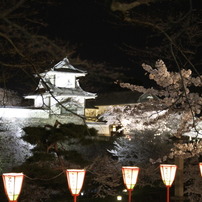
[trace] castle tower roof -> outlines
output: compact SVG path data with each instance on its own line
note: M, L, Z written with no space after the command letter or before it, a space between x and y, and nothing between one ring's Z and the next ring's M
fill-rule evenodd
M53 71L60 71L65 72L80 73L84 73L86 74L87 72L74 67L75 66L72 66L67 58L64 58L63 60L59 62L52 68L50 69Z

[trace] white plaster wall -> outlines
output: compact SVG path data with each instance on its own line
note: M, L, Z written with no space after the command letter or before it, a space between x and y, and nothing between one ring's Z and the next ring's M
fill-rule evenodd
M61 113L65 111L65 108L64 110L60 109L63 107L58 103L61 103L64 107L68 109L68 107L71 111L71 105L74 105L76 109L76 111L72 111L78 114L79 115L84 116L84 111L85 105L84 107L85 99L82 97L65 97L65 99L62 95L61 97L57 97L57 101L53 98L51 96L50 100L51 98L50 114L55 114L60 115L58 114L63 114L65 113ZM68 101L66 100L70 99L72 100ZM69 114L68 110L66 113Z
M35 118L45 119L49 118L49 110L33 109L14 108L0 108L0 117L5 118Z
M108 136L110 136L109 125L105 124L107 123L99 122L93 122L95 123L90 122L86 124L88 125L87 126L90 128L95 128L98 132L99 135Z
M50 106L50 97L48 96L46 96L43 101L44 102L44 106L45 108L49 108Z
M43 106L43 102L44 98L40 95L39 95L35 98L34 102L34 106L39 108Z
M68 72L62 72L51 71L47 72L44 78L44 80L48 80L54 85L58 87L67 88L75 88L76 74ZM83 74L82 75L83 77Z
M76 103L78 103L78 107L77 112L78 114L84 116L85 112L84 108L85 110L85 99L82 97L75 97L73 98Z
M50 97L50 114L60 114L61 112L61 110L58 106L58 101L57 101L52 97Z
M71 88L75 88L75 75L70 75L72 74L65 75L64 73L62 74L56 74L55 86L56 85L58 87Z

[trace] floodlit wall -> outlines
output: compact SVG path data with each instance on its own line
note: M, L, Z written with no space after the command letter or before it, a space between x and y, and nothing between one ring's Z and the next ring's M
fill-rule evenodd
M53 126L57 121L63 124L68 123L83 124L83 120L77 116L71 114L67 115L59 115L61 116L49 114L49 110L32 109L10 108L0 108L0 155L0 175L2 170L7 172L11 171L13 166L19 165L25 161L31 154L30 150L33 146L23 141L21 137L24 133L23 128L30 126L34 127L47 125L48 124Z
M36 118L45 119L49 118L49 112L48 110L36 109L32 109L16 108L0 108L0 117L5 118L14 118L12 117L19 118Z
M95 128L98 132L99 135L106 136L110 136L110 132L109 125L105 124L107 123L101 122L88 122L87 125L89 128Z
M67 74L67 76L65 73L65 76L63 72L63 74L61 73L62 74L57 73L56 77L56 81L55 84L57 87L70 88L75 88L75 75L71 75Z

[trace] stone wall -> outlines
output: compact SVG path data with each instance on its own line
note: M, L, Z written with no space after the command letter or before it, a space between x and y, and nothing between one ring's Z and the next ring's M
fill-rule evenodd
M73 115L59 115L61 116L55 115L50 115L48 110L34 109L12 108L0 108L0 155L0 172L10 172L13 167L19 165L24 162L26 158L28 158L31 154L30 150L33 146L23 141L21 138L24 133L23 128L30 126L41 126L49 124L53 126L55 124L56 120L63 124L66 123L83 124L82 119L77 116Z

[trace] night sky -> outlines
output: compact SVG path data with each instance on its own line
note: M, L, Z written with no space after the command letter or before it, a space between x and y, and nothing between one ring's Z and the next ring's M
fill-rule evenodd
M143 36L143 32L139 32L131 26L120 26L116 15L111 12L108 4L104 4L102 1L90 0L86 1L80 0L74 1L58 1L58 4L48 11L47 15L47 19L49 26L47 27L48 33L54 37L59 37L66 40L72 44L76 44L77 48L77 54L83 59L87 59L92 60L96 62L106 62L114 66L122 66L127 68L127 65L131 65L131 64L123 50L120 49L120 46L124 44L135 43L139 46L144 39Z
M115 60L116 56L119 51L116 50L119 43L122 38L121 34L122 35L128 34L127 30L122 30L118 29L118 26L114 24L115 16L110 15L107 7L92 0L85 1L79 0L74 1L70 1L59 4L53 8L49 11L48 16L49 28L48 26L49 33L53 34L53 36L60 37L63 39L67 40L73 44L77 44L78 48L77 50L81 57L95 60L99 62L104 60L109 61Z
M121 14L117 12L112 12L110 9L111 0L71 0L73 1L57 0L57 4L48 9L44 15L49 25L46 29L49 35L67 40L69 42L77 45L77 52L80 57L84 59L91 59L97 62L108 62L114 66L122 66L126 67L133 64L125 53L121 48L122 47L127 44L135 47L144 49L149 45L158 44L161 39L158 35L157 38L153 37L151 30L143 29L143 26L140 27L125 23L126 24L121 24ZM151 4L149 6L145 5L136 8L136 11L142 14L148 19L153 16L163 20L166 24L166 20L165 16L172 14L174 18L167 22L168 24L178 19L179 18L173 19L177 16L183 15L189 10L190 4L188 0L183 1L178 0L174 1L159 1L159 3ZM201 7L201 0L192 0L192 9L195 11ZM141 66L144 61L139 60L135 65ZM120 1L121 2L132 2L132 0ZM175 32L175 27L172 31ZM172 6L175 5L175 8Z
M127 44L129 44L138 47L144 48L145 38L146 35L143 29L140 30L133 26L120 24L120 20L117 16L117 13L113 13L110 9L110 5L105 1L87 0L88 1L80 0L74 1L57 1L58 3L46 12L46 19L48 22L48 27L46 27L46 31L51 37L61 38L69 42L77 47L75 57L79 56L81 59L88 60L98 63L102 63L106 64L107 68L110 68L114 71L119 71L126 75L126 78L118 78L121 80L127 82L135 83L139 85L145 85L146 80L149 86L150 84L148 78L140 65L145 61L137 60L137 63L135 58L129 58L124 49L120 48ZM118 86L113 84L116 79L111 81L110 87L106 90L117 90Z
M123 20L124 16L121 12L113 12L110 8L112 0L50 0L54 3L44 2L44 7L39 7L38 4L30 8L37 13L37 20L41 15L41 21L47 22L47 26L39 28L39 33L53 39L57 38L67 42L75 47L75 54L70 57L75 58L79 57L82 60L87 60L96 64L100 63L104 64L108 72L112 69L112 76L105 78L101 77L99 85L102 85L101 81L113 83L118 78L112 79L113 73L123 73L124 77L119 80L139 85L148 85L145 87L150 87L150 81L141 66L143 62L152 65L159 59L163 59L166 64L170 65L169 68L174 67L172 70L176 71L176 64L172 63L173 59L170 52L170 46L169 42L163 34L158 31L146 26L142 24L136 24L128 23ZM189 0L159 0L152 4L148 5L142 5L135 8L130 14L131 20L137 17L144 22L159 23L159 20L164 23L165 29L173 38L180 33L184 33L178 23L174 23L178 21L178 16L186 14L189 10ZM184 48L194 52L195 45L191 44L187 44L189 36L182 34L177 38L177 43ZM193 11L197 10L201 4L202 0L192 0L193 4ZM88 84L92 86L98 85L98 81L96 80ZM128 51L127 46L133 47L131 53ZM134 0L121 0L119 2L131 2ZM96 69L92 74L94 80L96 71L99 73ZM169 15L174 18L168 19ZM193 3L198 1L198 5ZM197 58L201 58L200 53ZM184 61L180 61L183 66ZM170 23L170 27L166 25ZM90 66L89 70L93 70ZM176 7L173 7L173 2ZM105 77L104 73L101 75Z

